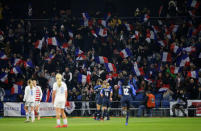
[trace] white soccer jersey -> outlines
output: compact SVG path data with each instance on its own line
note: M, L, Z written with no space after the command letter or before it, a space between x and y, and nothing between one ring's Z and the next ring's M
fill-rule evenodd
M31 90L30 86L26 86L25 88L24 99L22 99L26 102L35 102L35 95L36 97L35 93L36 93L34 86Z
M55 99L55 103L57 101L66 101L65 94L66 90L67 92L67 87L65 83L63 82L61 82L61 87L58 87L57 83L56 81L53 85L53 91L56 91Z

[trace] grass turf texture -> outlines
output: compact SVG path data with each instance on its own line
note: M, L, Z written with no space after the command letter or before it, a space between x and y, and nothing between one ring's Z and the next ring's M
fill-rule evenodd
M0 120L0 131L56 131L60 130L77 131L132 131L184 131L201 131L201 118L131 118L130 117L128 126L125 126L125 118L111 118L111 120L107 121L96 121L91 118L68 118L68 122L69 126L68 128L54 128L56 125L56 119L54 118L43 118L42 117L40 121L37 120L33 123L24 123L25 118L3 118L1 119ZM62 120L61 123L63 122Z

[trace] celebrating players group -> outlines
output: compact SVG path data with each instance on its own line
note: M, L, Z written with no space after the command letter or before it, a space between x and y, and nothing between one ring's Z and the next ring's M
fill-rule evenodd
M65 128L68 127L67 118L65 113L64 110L66 103L68 94L66 85L62 80L62 75L58 73L56 76L56 81L53 85L52 102L56 110L56 120L57 124L56 128L61 128L61 127ZM95 120L109 120L110 118L109 119L110 104L112 101L113 90L109 83L105 80L103 81L100 79L98 79L95 87L93 88L96 92L96 105L97 109L95 113ZM38 120L40 120L40 113L39 108L40 102L42 98L42 91L39 85L38 87L36 83L36 80L28 80L27 84L28 84L25 88L24 98L23 101L25 102L26 120L25 122L30 122L29 117L30 114L31 116L31 121L34 122L35 120L35 112L36 112L38 116ZM121 102L123 113L126 117L126 125L128 125L129 109L129 108L132 104L131 105L132 100L132 96L136 94L134 87L130 84L127 78L126 77L123 81L122 79L122 84L119 89L119 95L121 98ZM63 121L63 125L61 126L60 118L62 115Z

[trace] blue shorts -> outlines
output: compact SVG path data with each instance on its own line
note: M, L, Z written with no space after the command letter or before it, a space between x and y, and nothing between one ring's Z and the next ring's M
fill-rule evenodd
M109 98L103 98L103 101L102 106L106 107L110 107L111 103Z
M102 100L101 96L96 96L96 104L101 105L102 105Z
M122 107L128 107L132 106L132 98L129 96L122 96L121 101L120 100Z

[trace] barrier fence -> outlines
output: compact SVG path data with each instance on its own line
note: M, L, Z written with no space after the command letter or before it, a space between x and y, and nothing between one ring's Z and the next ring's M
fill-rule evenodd
M138 116L146 116L161 117L165 117L172 116L172 105L178 102L170 102L168 107L157 106L151 110L151 116L148 112L148 111L143 105L141 101L133 101L134 106L130 108L130 115L135 117ZM70 116L93 116L96 110L96 106L95 101L71 101L70 103L69 101L69 106L65 108L66 113ZM13 116L20 117L25 115L24 106L24 104L20 102L5 102L3 103L3 107L1 110L3 116ZM188 100L188 105L186 109L185 108L185 113L189 116L201 116L201 100ZM52 103L41 102L40 108L40 112L41 116L54 116L56 115L55 110ZM109 112L110 116L115 116L117 117L122 116L122 112L121 105L119 101L113 101L115 102L111 102L111 107L109 108ZM183 115L180 110L176 110L176 115L179 116L183 116Z

